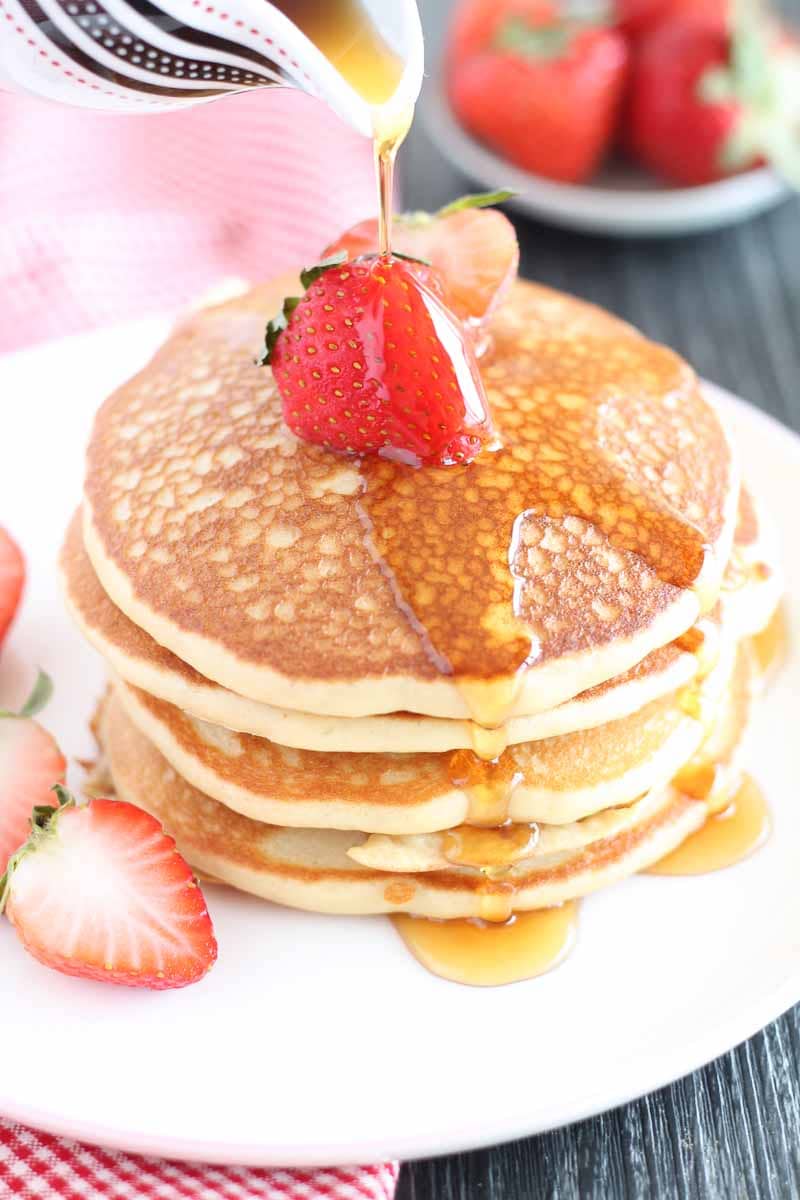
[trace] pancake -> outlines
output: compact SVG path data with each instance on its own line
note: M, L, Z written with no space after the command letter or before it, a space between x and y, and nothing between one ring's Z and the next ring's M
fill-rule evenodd
M191 317L179 327L147 368L106 402L97 417L88 452L84 513L85 546L107 595L133 622L207 678L250 700L324 716L358 717L406 711L496 725L507 716L540 713L624 672L684 632L716 597L733 538L738 490L737 469L724 428L685 362L596 309L530 284L519 284L496 317L482 371L503 447L464 468L419 471L379 458L345 459L295 439L282 422L280 403L268 372L251 365L268 317L288 285L284 281Z
M606 840L638 827L661 811L664 803L663 788L651 790L629 805L611 808L576 821L558 825L552 824L511 825L498 830L480 831L473 844L474 827L464 826L456 829L424 834L394 835L374 834L348 851L349 857L367 867L390 872L418 874L468 863L474 866L473 857L482 854L482 865L491 857L493 841L505 863L535 860L543 865L556 861L566 852L575 853L598 841ZM507 835L520 833L524 836L512 838ZM485 832L489 833L490 841L485 841Z
M181 778L130 720L114 694L103 703L98 726L99 738L118 797L148 810L160 820L175 839L182 854L202 874L277 903L324 913L363 914L401 911L436 918L479 917L494 886L478 871L460 867L418 875L385 873L359 865L347 853L364 835L332 830L288 829L256 823L205 796ZM639 824L577 852L552 856L547 865L516 864L512 870L515 887L514 908L518 911L555 905L615 882L663 857L705 821L706 805L668 787L663 790L663 802Z
M269 741L206 724L120 680L116 688L125 711L179 774L200 790L254 820L282 825L400 833L426 832L450 828L469 820L485 823L486 784L496 787L503 812L488 823L544 821L567 823L615 805L624 804L669 780L699 748L705 732L703 722L685 710L681 691L656 700L627 718L590 730L510 747L495 764L480 764L468 750L445 754L355 754L290 750ZM733 664L732 646L699 688L692 707L698 714L717 704L727 685Z
M122 679L204 721L262 737L291 748L353 752L440 752L471 747L471 723L400 713L364 718L331 718L273 707L235 694L204 677L138 628L111 602L98 580L84 549L78 513L68 527L60 562L64 595L72 616L83 633ZM509 745L588 729L629 715L651 702L687 684L695 673L697 661L678 641L657 649L620 676L588 690L544 713L509 720L507 730ZM739 548L740 530L747 565L725 570L719 614L727 637L751 636L767 625L782 588L776 543L765 516L744 487L740 491L740 513L733 555Z
M375 869L402 872L417 872L445 869L454 862L474 861L476 853L486 860L494 850L508 860L509 846L515 847L514 858L546 860L565 851L576 852L597 841L617 836L640 825L658 811L662 802L660 789L655 788L628 806L611 808L580 820L558 825L544 824L534 828L530 849L519 826L489 831L490 839L486 841L467 828L427 834L395 836L375 833L348 853L357 861ZM696 754L678 773L674 782L679 787L683 784L699 799L705 799L713 809L724 805L724 798L733 793L732 782L738 770L744 743L744 735L750 720L758 678L751 650L743 645L739 650L734 670L701 746ZM495 846L492 841L499 831L501 836Z

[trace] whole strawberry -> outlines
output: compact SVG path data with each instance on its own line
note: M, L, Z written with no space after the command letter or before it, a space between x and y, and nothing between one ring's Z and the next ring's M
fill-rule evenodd
M529 22L514 16L496 27L487 46L451 63L448 79L448 94L455 113L466 129L513 163L533 173L559 181L576 182L589 178L611 142L627 75L628 51L624 37L617 30L571 21Z
M407 463L443 466L467 463L476 457L490 432L488 409L473 350L460 322L442 305L439 277L424 264L396 256L366 255L351 262L329 260L302 274L305 296L286 300L281 315L268 325L265 352L260 362L271 364L282 400L285 421L297 436L331 450L352 454L378 454Z
M734 10L733 29L729 32L714 15L691 13L672 17L640 40L634 62L627 114L626 145L638 160L663 177L686 186L710 183L769 160L793 183L800 187L800 59L796 48L778 29L754 11L740 6Z

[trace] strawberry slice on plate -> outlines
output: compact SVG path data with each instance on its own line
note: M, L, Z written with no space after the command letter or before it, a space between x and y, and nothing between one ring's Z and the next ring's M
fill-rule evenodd
M471 342L465 337L463 327L441 302L439 276L429 265L396 256L363 255L348 263L342 253L301 274L305 296L287 298L280 313L267 327L265 351L259 362L271 365L283 404L284 419L291 430L302 439L345 454L376 454L410 465L446 466L469 463L477 456L491 433L487 402Z
M52 735L33 719L50 697L52 686L48 677L41 671L31 694L19 713L0 712L0 872L4 871L9 858L25 841L30 831L31 812L35 807L53 804L51 787L65 779L66 762Z
M23 589L25 574L25 565L21 550L4 528L0 526L0 647L17 610Z
M464 196L431 215L423 212L396 215L392 224L392 248L394 252L428 262L441 280L443 301L452 312L474 330L483 326L507 294L516 276L519 262L519 248L514 227L504 214L490 206L508 200L514 193L501 191ZM345 253L350 260L378 250L378 219L367 219L355 225L327 248L324 257Z
M164 989L184 986L203 978L216 959L217 947L204 897L183 857L155 818L128 802L99 798L79 807L67 791L57 785L58 808L35 808L30 839L10 860L7 873L0 883L0 903L26 949L42 963L66 974L131 986Z

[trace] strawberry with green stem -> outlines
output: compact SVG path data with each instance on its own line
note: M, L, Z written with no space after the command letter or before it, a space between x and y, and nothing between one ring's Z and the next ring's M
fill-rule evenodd
M388 256L366 255L348 263L343 252L302 273L303 297L288 297L279 316L269 323L261 363L271 365L283 405L284 420L297 436L331 450L354 455L376 454L412 465L448 466L467 463L476 457L491 434L488 407L473 348L462 326L442 302L442 281L430 265L397 253Z
M156 818L128 802L99 798L79 807L64 787L56 786L57 807L38 806L33 809L30 837L12 857L0 882L0 904L27 950L45 965L72 976L158 990L185 986L202 978L216 960L217 947L205 900L191 871Z
M447 83L449 99L457 117L468 131L513 163L537 175L564 182L578 182L591 176L611 142L627 77L629 47L619 31L584 21L566 20L530 21L520 16L509 16L493 29L485 45L450 62Z
M700 186L769 161L794 187L800 187L800 54L795 44L750 0L732 6L730 32L716 18L688 13L665 22L640 41L634 63L628 104L626 142L632 153L647 167L670 180L686 185Z

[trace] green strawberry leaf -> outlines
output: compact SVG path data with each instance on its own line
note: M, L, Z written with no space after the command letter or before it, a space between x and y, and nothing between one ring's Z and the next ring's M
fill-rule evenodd
M261 354L256 360L256 365L263 366L268 365L271 361L272 353L280 335L286 328L290 318L300 301L301 297L287 297L284 301L280 312L268 322L265 333L265 346Z
M30 821L31 832L27 839L9 859L4 873L0 878L0 916L4 911L8 898L11 880L16 868L26 855L37 848L48 834L55 815L64 809L78 806L75 798L62 784L55 784L52 790L56 793L58 802L56 806L38 805L33 808Z
M431 260L416 256L412 256L392 249L391 256L398 259L427 266L431 266Z
M458 212L470 209L478 209L497 205L512 198L517 194L511 189L501 189L493 192L469 194L463 196L441 208L434 214L436 218L443 218Z
M261 355L255 360L257 365L262 366L270 364L274 348L282 332L286 329L290 319L302 297L292 296L285 298L280 312L268 322L265 333L265 345ZM305 268L301 271L300 280L305 292L326 271L347 261L347 254L343 251L309 268Z
M508 51L527 57L546 61L559 58L566 52L575 33L576 25L565 23L535 26L530 24L520 17L510 17L499 25L492 42L494 48Z
M18 711L0 710L0 718L12 718L25 719L35 717L48 704L53 692L52 680L43 670L39 669L35 683L26 701Z
M309 268L304 268L300 275L301 283L305 291L324 273L334 267L342 264L347 261L347 255L345 251L342 251L337 254L331 256L317 264Z

